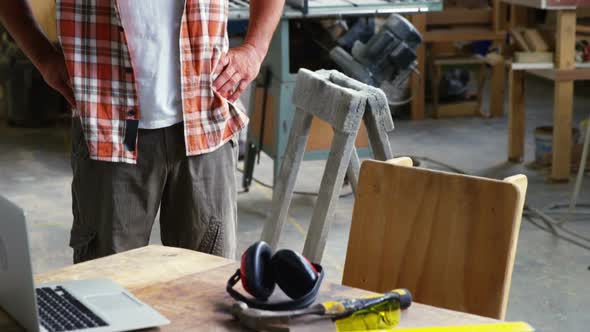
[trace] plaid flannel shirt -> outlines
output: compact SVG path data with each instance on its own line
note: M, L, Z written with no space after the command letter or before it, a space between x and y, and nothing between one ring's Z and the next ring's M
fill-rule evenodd
M138 100L132 62L118 8L117 0L57 0L58 35L64 53L76 100L76 111L80 117L89 153L90 159L114 162L137 163L137 135L141 109ZM182 17L179 45L180 49L182 100L186 151L187 155L197 155L212 151L226 143L235 134L247 125L248 118L212 89L213 73L221 55L229 49L227 33L228 0L187 0Z

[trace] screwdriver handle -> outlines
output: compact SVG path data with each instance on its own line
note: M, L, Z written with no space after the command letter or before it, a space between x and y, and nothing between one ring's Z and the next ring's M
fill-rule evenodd
M325 315L329 315L338 318L342 318L350 315L358 311L389 301L398 301L401 309L406 309L411 305L412 299L411 293L406 289L396 289L378 296L354 299L348 299L340 301L333 301L325 302L321 304L324 307Z
M412 302L412 296L409 290L403 288L401 289L397 289L390 291L399 294L400 304L401 309L405 310L406 309L411 306Z

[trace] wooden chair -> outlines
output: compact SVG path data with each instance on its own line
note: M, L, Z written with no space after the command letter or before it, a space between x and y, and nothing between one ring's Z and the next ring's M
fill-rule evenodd
M388 162L366 161L361 166L343 278L344 285L380 292L401 287L409 289L417 302L498 319L504 319L507 303L528 178L523 175L517 175L501 181L410 167L413 162L408 158L399 158Z

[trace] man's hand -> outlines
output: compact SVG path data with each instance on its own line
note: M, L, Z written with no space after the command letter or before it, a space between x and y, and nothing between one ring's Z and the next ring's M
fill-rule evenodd
M63 54L56 50L49 54L38 67L38 68L47 84L58 92L67 100L71 107L75 108L76 103L72 87L71 86Z
M255 47L249 44L244 44L236 48L230 49L227 53L222 56L216 69L213 75L219 75L214 82L213 86L218 92L222 96L226 98L231 102L235 102L247 87L257 76L263 60L263 56L258 53Z

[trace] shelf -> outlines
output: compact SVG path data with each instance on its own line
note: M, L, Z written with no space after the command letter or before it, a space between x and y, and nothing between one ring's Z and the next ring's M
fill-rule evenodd
M478 25L491 24L493 20L492 9L490 8L477 8L473 9L463 8L449 8L439 12L428 13L426 20L428 26L460 25Z
M455 29L434 29L424 33L424 40L427 42L442 42L465 41L492 40L503 40L505 37L505 32L503 31L496 32L488 28L459 28Z
M526 70L526 72L536 76L554 81L569 81L586 80L590 80L590 68L577 68L575 69L564 69L560 70L550 69L544 69Z
M555 81L567 81L586 80L590 80L590 63L578 63L574 69L568 69L556 70L553 63L514 63L510 61L506 61L507 65L511 70L520 71L524 71L530 74L543 78Z
M510 4L517 5L534 8L549 10L574 10L578 7L587 7L590 5L583 0L501 0L504 2Z

